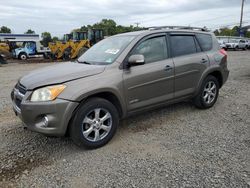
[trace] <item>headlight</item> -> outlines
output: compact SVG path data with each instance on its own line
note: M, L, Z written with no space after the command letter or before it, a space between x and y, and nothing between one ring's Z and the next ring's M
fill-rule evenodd
M49 86L35 90L32 94L31 99L32 102L43 101L50 101L55 99L66 87L65 85L55 85L53 86Z

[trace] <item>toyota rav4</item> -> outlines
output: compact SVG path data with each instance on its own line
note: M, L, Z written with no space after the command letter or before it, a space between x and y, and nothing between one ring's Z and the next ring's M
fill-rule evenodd
M92 47L74 62L61 63L36 70L19 79L11 94L14 110L28 129L47 135L62 136L69 134L76 145L92 148L101 147L111 140L114 135L119 124L119 120L139 112L147 111L151 109L185 100L191 99L198 108L205 109L212 107L218 98L219 90L227 80L229 73L227 66L227 53L220 47L213 33L203 31L179 29L167 29L161 28L120 34L106 38Z

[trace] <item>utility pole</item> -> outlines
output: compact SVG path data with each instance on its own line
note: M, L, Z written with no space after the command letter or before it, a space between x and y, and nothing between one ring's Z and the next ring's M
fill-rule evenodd
M241 37L242 27L243 13L244 3L244 1L246 0L242 0L241 9L241 13L240 22L239 33Z
M138 29L138 26L141 24L138 22L133 23L135 24Z

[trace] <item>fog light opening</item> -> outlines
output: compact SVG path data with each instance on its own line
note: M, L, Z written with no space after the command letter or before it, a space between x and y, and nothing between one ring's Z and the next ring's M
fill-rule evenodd
M49 122L48 118L49 117L45 116L43 118L43 126L46 127L48 126Z

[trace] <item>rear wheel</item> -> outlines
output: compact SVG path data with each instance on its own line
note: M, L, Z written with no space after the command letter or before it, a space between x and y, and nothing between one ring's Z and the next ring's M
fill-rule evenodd
M198 94L194 99L194 103L196 107L200 108L205 109L209 108L213 106L217 100L219 92L219 85L218 81L214 76L210 75L203 81L203 82L200 90Z
M70 135L72 139L75 144L82 147L93 148L97 148L102 146L109 142L115 134L117 127L119 123L119 118L117 110L113 104L106 100L101 98L91 98L81 105L76 114L73 120L72 124L70 128Z

